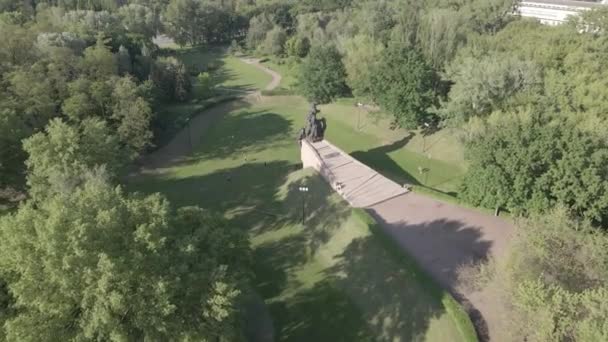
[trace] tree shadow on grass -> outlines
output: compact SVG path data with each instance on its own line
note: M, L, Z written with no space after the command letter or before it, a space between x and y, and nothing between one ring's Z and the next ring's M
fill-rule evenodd
M459 292L459 271L461 267L474 263L486 261L493 242L482 239L481 227L471 226L457 220L450 220L442 219L416 224L409 223L405 221L394 224L390 224L383 220L374 210L370 210L370 214L380 223L375 227L391 241L390 246L394 255L405 252L412 258L404 261L410 263L412 269L420 269L428 276L427 283L432 279L442 288L449 292L465 307L475 326L478 335L483 341L488 338L487 324L477 308L472 305L463 293ZM360 267L362 263L358 263L356 267ZM361 272L352 272L356 275Z
M458 195L454 192L446 192L436 188L438 186L453 181L463 176L448 178L431 186L424 184L419 181L410 173L404 169L389 156L389 153L397 151L405 147L407 144L416 134L410 133L409 135L400 140L387 145L381 146L365 151L354 151L351 156L367 165L388 178L400 184L408 184L428 189L449 196L455 197ZM431 171L427 168L423 168L419 170L427 173Z
M292 129L292 123L279 114L265 111L248 111L246 110L228 114L215 124L221 127L212 127L203 134L207 134L200 138L206 149L196 151L193 158L198 159L247 157L242 155L244 153L250 153L272 148L276 144L284 144ZM197 140L195 136L193 140Z
M293 276L310 261L317 251L331 239L351 215L350 208L336 198L327 184L317 175L303 173L296 177L290 173L300 166L283 161L265 163L255 162L232 168L221 169L208 174L179 179L159 176L140 184L139 189L146 192L163 192L175 205L196 205L230 214L232 224L248 229L252 235L262 239L255 247L253 255L254 273L253 287L262 295L269 307L274 323L267 325L275 328L277 340L302 341L316 340L320 341L415 340L423 338L431 321L445 312L437 296L428 290L428 283L420 280L419 275L408 267L400 266L375 237L365 236L351 241L338 257L337 263L333 267L310 270L311 281ZM457 223L436 222L429 224L432 229L452 230L460 240L476 241L480 237ZM412 235L429 227L410 227L404 236ZM301 225L302 201L305 200L305 224ZM310 189L305 195L298 190L302 185Z
M153 174L145 176L131 182L130 188L141 192L148 193L160 192L164 195L176 206L196 205L222 213L228 212L240 208L257 208L262 211L267 210L273 212L273 205L277 189L285 180L287 175L298 166L284 161L274 161L272 162L254 162L237 167L218 170L212 173L184 178L175 178L167 174ZM266 215L258 214L260 218L268 217ZM257 218L253 218L253 223L257 222Z
M413 185L420 185L416 178L400 167L388 154L401 149L407 145L407 144L415 135L413 132L400 140L387 145L381 146L365 151L357 151L352 153L351 156L367 165L375 170L384 174L401 183L407 182Z
M276 326L281 328L277 341L342 341L346 342L357 341L378 341L370 333L365 322L354 303L329 281L323 281L315 284L312 288L299 292L287 301L275 302L269 305L274 315Z

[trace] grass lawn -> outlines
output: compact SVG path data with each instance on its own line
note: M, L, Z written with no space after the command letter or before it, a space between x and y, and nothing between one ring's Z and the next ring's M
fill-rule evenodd
M281 74L282 79L278 89L284 89L294 91L297 84L296 71L297 65L290 65L286 63L282 63L280 64L276 62L275 58L270 58L262 63L269 68Z
M322 113L328 120L327 138L333 143L383 174L399 183L408 183L413 185L415 191L421 192L450 201L457 201L457 195L466 169L463 147L452 130L446 129L424 136L421 131L407 131L403 129L390 130L390 120L382 113L370 113L354 106L356 99L348 98L339 100L329 105L321 106ZM279 72L284 77L279 88L293 90L296 84L296 66L291 66L287 63L278 64L275 58L270 58L263 63L268 67Z
M419 131L407 131L403 129L390 130L390 120L383 113L369 113L365 110L356 107L353 99L342 99L334 103L319 107L321 111L320 115L326 117L328 121L327 139L366 164L399 183L409 183L415 186L415 190L428 192L440 197L455 198L466 170L463 147L456 137L454 133L446 129L425 136Z
M372 233L369 224L343 201L313 172L299 169L299 154L294 135L303 122L308 105L299 97L273 97L253 106L226 114L205 132L195 132L203 137L189 161L156 175L142 176L130 182L130 189L146 192L163 192L177 205L196 205L224 212L233 223L248 229L254 249L254 287L264 300L272 318L276 341L366 341L380 340L401 341L461 341L457 326L443 301L443 294L436 291L412 264L403 263L385 248L384 241ZM347 133L347 123L342 123L327 110L324 114L330 118L329 129L354 145L358 132ZM304 184L310 188L304 208L306 222L302 224L303 195L297 189ZM250 317L250 327L263 316ZM374 135L368 134L365 141L374 142Z
M180 103L165 103L158 108L160 124L163 129L155 133L155 142L157 146L162 146L183 127L190 118L217 103L222 101L231 100L247 91L258 90L262 89L271 81L272 77L266 73L226 53L226 49L222 47L197 47L195 48L176 48L171 52L166 52L166 54L174 55L185 63L191 72L207 71L212 75L213 87L211 92L204 92L198 83L196 77L191 78L193 87L190 100Z

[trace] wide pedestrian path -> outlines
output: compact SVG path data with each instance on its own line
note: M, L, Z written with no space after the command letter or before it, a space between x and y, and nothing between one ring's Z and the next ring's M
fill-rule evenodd
M406 193L409 191L396 183L381 175L377 172L366 165L360 162L327 141L323 140L312 144L305 141L302 143L311 145L321 159L324 168L321 172L330 183L330 184L352 207L361 208L365 208ZM307 162L308 161L304 161L305 167Z
M455 295L468 310L482 340L501 341L499 333L503 328L501 322L508 318L502 316L502 311L491 288L471 290L459 286L459 271L464 266L491 258L500 258L506 252L513 230L513 225L507 220L472 209L448 203L415 193L410 192L352 157L327 141L321 141L311 144L303 141L302 156L304 167L311 166L316 168L339 194L353 206L364 208L374 216L384 231L390 236L432 276L445 288ZM308 146L313 146L314 152L307 151ZM315 157L321 158L315 165Z

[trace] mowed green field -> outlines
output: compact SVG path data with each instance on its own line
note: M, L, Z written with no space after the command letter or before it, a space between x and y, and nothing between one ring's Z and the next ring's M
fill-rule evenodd
M432 196L451 201L457 201L458 193L466 168L462 143L458 140L456 131L449 129L445 129L425 134L420 130L391 129L389 116L381 112L372 112L355 106L356 100L352 98L345 98L328 105L320 106L322 116L328 119L329 129L326 136L328 140L352 155L398 183L407 183L413 186L414 191L427 193ZM276 58L271 57L264 62L266 66L281 73L283 78L279 88L295 90L297 83L296 77L297 67L286 63L279 64Z
M413 185L416 191L428 192L439 197L456 198L466 169L463 147L454 133L447 129L437 131L431 134L424 134L419 130L411 131L390 128L390 120L384 114L371 112L357 107L354 99L343 99L331 104L320 106L321 115L328 119L327 139L359 160L370 166L389 178L401 184L406 183Z
M461 338L452 317L445 311L442 294L432 290L433 286L411 265L405 264L388 252L381 240L371 233L369 226L313 172L299 170L299 153L294 134L303 122L308 103L297 97L272 97L243 109L227 113L204 132L191 132L202 135L201 141L190 160L158 174L138 177L129 184L132 190L164 193L177 205L197 205L224 213L233 223L248 230L254 249L254 287L267 305L276 339L280 341L365 341L380 340L403 341L457 341ZM262 334L254 328L267 326L260 315L254 315L249 321L250 333ZM297 190L302 184L310 188L306 198ZM304 208L305 222L301 223Z
M182 61L191 73L192 91L190 98L184 102L164 103L158 109L159 113L156 124L163 128L156 133L155 142L158 147L167 143L187 122L192 117L217 103L233 99L247 92L262 89L271 81L272 77L268 74L248 64L236 57L229 55L224 47L207 47L185 48L171 47L175 50L167 50L163 52L168 55L173 55ZM195 76L200 72L208 72L213 80L211 90L203 89Z

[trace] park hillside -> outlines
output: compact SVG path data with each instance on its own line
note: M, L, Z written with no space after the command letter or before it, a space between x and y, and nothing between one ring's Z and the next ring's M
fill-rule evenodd
M515 0L231 0L0 1L0 213L0 341L479 341L608 341L608 148L605 134L608 123L607 9L590 10L557 27L512 16ZM326 140L426 201L489 217L497 213L514 231L500 257L486 256L448 270L458 275L459 289L447 287L410 250L399 243L369 211L352 207L314 170L302 169L297 138L311 104L316 103L327 123ZM460 288L482 289L493 298L481 318L459 294ZM402 218L414 216L404 208Z

